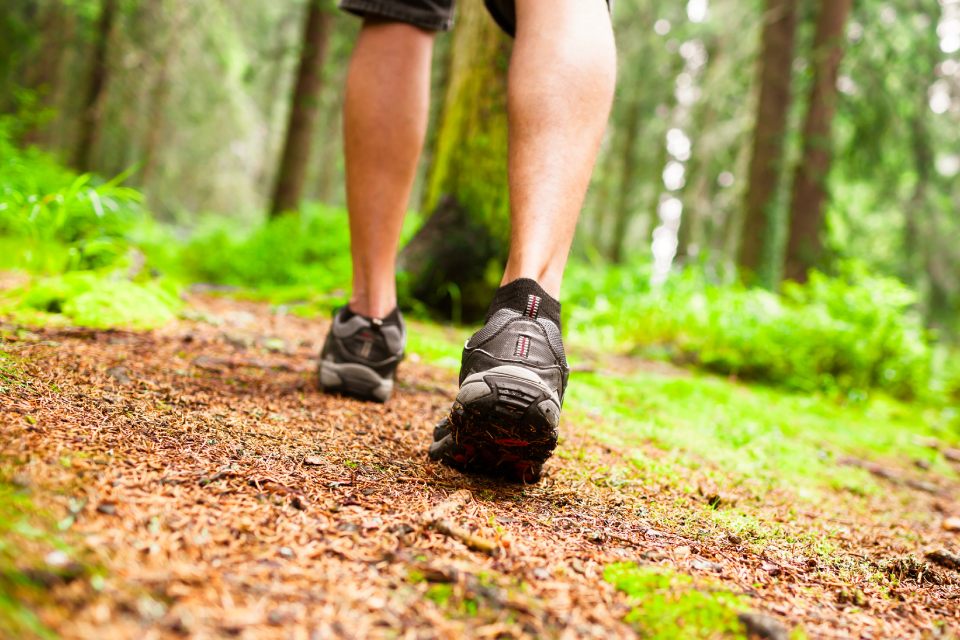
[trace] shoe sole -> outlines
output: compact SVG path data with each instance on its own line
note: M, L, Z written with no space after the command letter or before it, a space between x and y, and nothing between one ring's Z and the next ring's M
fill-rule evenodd
M354 363L337 363L331 360L320 361L319 370L319 383L322 390L329 393L338 393L383 403L387 401L392 394L394 384L392 378L385 378L369 367Z
M533 372L522 367L507 365L474 374L464 380L448 418L437 427L429 453L430 457L460 471L493 476L524 483L537 482L540 477L543 463L551 456L557 444L560 407L558 396Z

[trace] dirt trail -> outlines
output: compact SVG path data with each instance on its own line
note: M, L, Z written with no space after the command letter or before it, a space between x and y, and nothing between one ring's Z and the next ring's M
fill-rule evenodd
M633 637L632 629L622 622L630 602L601 579L605 564L625 560L657 564L713 580L749 597L755 611L776 617L788 628L801 624L811 637L919 637L960 618L960 572L941 571L938 585L905 569L903 586L892 599L835 567L752 552L730 535L686 539L665 523L646 520L643 505L652 499L682 506L688 495L626 483L614 488L601 481L606 468L623 462L617 453L589 438L587 426L565 422L562 448L585 451L584 461L554 458L542 483L531 487L505 486L460 475L426 460L425 448L432 426L445 412L455 389L450 374L408 361L396 398L384 407L316 393L312 371L325 323L271 314L266 306L198 298L199 317L153 333L41 330L23 333L4 347L20 361L28 384L12 389L0 412L2 454L21 463L17 481L32 486L36 500L56 514L74 513L71 534L87 559L105 570L102 585L86 579L52 587L42 618L66 638L245 637L311 638L344 637ZM851 531L846 558L871 558L887 543L889 520ZM838 589L862 590L854 604L837 597Z

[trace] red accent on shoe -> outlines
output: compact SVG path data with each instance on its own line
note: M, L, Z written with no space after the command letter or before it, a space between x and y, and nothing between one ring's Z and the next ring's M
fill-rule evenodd
M514 356L521 357L525 358L529 356L530 337L522 335L518 337L518 340L515 349Z
M531 293L528 297L528 301L524 313L527 316L531 318L537 318L541 302L541 298Z
M506 438L502 439L498 439L494 441L497 445L503 446L516 447L526 446L530 443L525 440L510 438Z

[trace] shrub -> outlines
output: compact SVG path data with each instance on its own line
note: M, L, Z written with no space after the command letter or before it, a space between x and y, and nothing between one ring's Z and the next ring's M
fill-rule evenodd
M0 237L4 237L4 266L23 267L32 271L52 273L78 269L94 269L114 264L126 254L129 245L127 237L133 227L142 219L141 194L136 190L122 186L124 175L100 184L90 175L80 175L60 165L52 156L34 148L19 149L12 142L12 120L0 119L0 210Z
M179 252L180 267L189 279L202 282L251 288L308 284L320 291L328 291L348 285L350 271L349 230L344 210L317 205L307 208L299 215L284 215L270 220L250 232L237 231L227 220L215 220L196 233Z
M603 269L575 267L565 289L571 334L576 341L664 356L678 362L694 364L707 370L806 391L844 392L855 396L869 389L881 389L903 399L929 393L932 385L932 341L914 310L915 294L895 279L874 276L850 264L836 278L814 272L806 285L787 284L781 296L765 290L712 283L701 269L690 268L672 278L662 289L651 289L647 268L631 266Z

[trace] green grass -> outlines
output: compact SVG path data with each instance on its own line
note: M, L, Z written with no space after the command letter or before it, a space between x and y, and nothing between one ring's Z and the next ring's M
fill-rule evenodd
M709 585L699 588L691 577L659 568L641 567L631 563L616 563L605 567L604 579L620 591L630 596L632 608L625 619L642 637L654 640L666 640L702 638L723 638L738 639L747 637L737 615L747 609L746 601L741 597Z
M52 638L57 637L43 625L36 612L44 603L47 590L40 582L57 582L89 575L95 580L99 579L89 567L77 561L76 553L63 538L53 517L39 510L32 501L30 491L11 479L17 464L15 460L2 460L3 465L0 471L0 638ZM0 394L22 383L16 359L0 347ZM31 416L24 416L24 420L31 424L36 422Z
M43 589L25 572L28 565L43 565L42 554L44 550L62 553L67 549L50 531L49 523L40 516L25 491L6 481L0 481L0 637L15 638L54 638L54 634L44 627L34 611L34 605L43 597Z
M571 386L569 406L573 411L604 416L598 428L604 436L628 448L649 442L667 454L653 461L637 451L633 462L644 473L677 482L688 470L700 467L705 462L728 480L754 483L760 491L771 488L790 489L802 498L817 500L825 490L846 490L865 495L885 489L864 470L839 463L842 457L859 457L876 460L922 460L931 464L935 472L950 477L957 475L938 453L917 441L924 437L936 437L948 443L959 440L957 431L939 426L945 423L941 410L898 402L877 395L862 403L842 404L818 394L795 394L772 388L747 386L721 378L699 375L668 377L656 374L638 373L625 376L592 374L574 375Z

